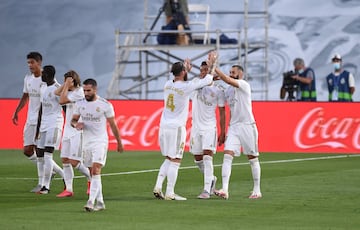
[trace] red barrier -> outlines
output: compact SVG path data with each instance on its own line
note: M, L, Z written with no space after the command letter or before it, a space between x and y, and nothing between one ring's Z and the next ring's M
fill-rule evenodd
M312 103L290 102L253 102L253 108L259 132L259 148L261 152L298 152L321 153L360 153L360 119L359 115L360 107L360 103L328 103L324 102ZM111 101L114 105L116 116L116 121L120 129L122 136L124 145L126 150L159 150L158 141L158 126L161 115L163 103L162 101ZM0 149L22 149L22 131L26 116L27 107L19 115L19 126L12 125L11 118L19 100L0 100L0 107L2 114L0 121L1 133L1 138ZM110 143L109 149L115 150L115 141L112 135L110 127L108 128ZM188 138L191 124L189 116L188 129ZM222 151L221 147L218 151Z

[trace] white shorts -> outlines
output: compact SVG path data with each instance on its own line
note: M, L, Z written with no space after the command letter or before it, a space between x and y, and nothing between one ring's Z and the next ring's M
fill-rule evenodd
M37 147L42 149L46 147L54 147L57 151L59 148L59 147L61 139L62 130L58 128L52 128L48 130L43 132L40 132L40 136L38 140L37 141Z
M98 163L102 165L103 166L105 166L107 156L108 144L109 143L103 143L99 142L101 143L97 143L89 145L84 145L83 147L83 151L84 165L87 167L92 167L93 163Z
M243 153L246 155L250 155L257 156L259 155L258 148L258 131L255 123L251 124L247 124L241 123L242 124L238 124L230 126L229 127L226 139L225 144L224 150L229 150L234 152L236 156L240 156L241 152L240 150L242 146Z
M173 159L177 158L182 159L185 146L186 136L186 128L184 127L180 127L176 128L160 128L159 133L159 140L161 152L163 156L166 156Z
M26 146L32 145L36 145L35 134L36 136L36 129L37 125L30 124L26 123L23 132L23 145Z
M190 152L194 155L201 155L203 154L203 150L211 150L214 154L216 153L217 139L217 131L216 127L212 127L214 128L204 130L200 130L195 128L192 128L191 132L190 141Z
M82 133L77 133L77 134L69 138L63 138L62 141L62 145L60 157L62 158L66 158L74 160L81 161L82 159Z

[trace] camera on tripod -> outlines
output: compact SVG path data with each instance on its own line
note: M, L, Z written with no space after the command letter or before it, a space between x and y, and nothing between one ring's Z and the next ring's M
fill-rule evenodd
M288 93L287 101L292 101L296 100L295 95L294 97L294 92L297 91L298 87L298 81L292 77L298 74L297 73L291 70L292 71L284 72L283 75L283 82L280 93L280 98L283 99L285 98L286 93Z

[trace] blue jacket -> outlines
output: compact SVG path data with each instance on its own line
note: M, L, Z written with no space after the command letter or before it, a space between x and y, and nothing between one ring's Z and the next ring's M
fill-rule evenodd
M349 72L344 70L340 75L336 77L333 73L330 73L326 78L327 83L328 87L329 97L328 96L329 101L335 101L337 100L333 100L333 93L335 88L337 87L338 92L338 96L337 101L352 101L352 96L350 92L349 81L349 77L350 73Z
M313 79L310 85L305 83L299 82L299 85L301 93L301 97L300 101L316 101L317 99L316 86L316 82L315 73L312 68L306 68L304 72L298 75L301 77L306 78L309 71L311 71L313 74Z

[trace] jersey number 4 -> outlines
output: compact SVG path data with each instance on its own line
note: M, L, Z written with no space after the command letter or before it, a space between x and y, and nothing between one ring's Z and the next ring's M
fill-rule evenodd
M173 112L175 110L174 99L174 94L169 94L166 101L166 108L169 109Z

